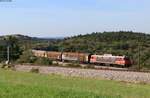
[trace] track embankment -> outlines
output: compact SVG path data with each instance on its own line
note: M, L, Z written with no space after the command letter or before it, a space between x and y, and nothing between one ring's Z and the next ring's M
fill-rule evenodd
M140 72L121 71L105 70L100 70L90 69L74 68L58 67L54 67L38 66L34 66L20 65L16 65L15 67L16 71L21 71L30 72L32 68L37 68L39 69L39 73L49 74L53 74L67 76L77 77L88 78L105 79L111 80L115 80L131 82L149 83L150 83L150 73Z

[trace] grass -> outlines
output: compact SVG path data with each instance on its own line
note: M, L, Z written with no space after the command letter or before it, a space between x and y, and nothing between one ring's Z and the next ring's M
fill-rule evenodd
M81 67L81 65L79 64L73 63L69 63L66 65L73 67Z
M31 73L15 72L16 71L1 70L0 68L0 98L150 98L150 85L134 84L122 82L120 82L105 80L90 79L84 78L77 78L60 76L52 75L47 75Z

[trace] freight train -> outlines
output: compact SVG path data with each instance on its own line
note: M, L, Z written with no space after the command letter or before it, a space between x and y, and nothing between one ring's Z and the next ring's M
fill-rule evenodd
M58 52L48 51L36 50L32 50L32 51L34 55L34 56L39 57L46 57L52 60L67 61L72 61L84 63L98 64L101 65L117 65L121 67L129 67L131 66L131 62L128 56L114 56L111 54L98 55L94 55L90 53L80 53L64 52Z

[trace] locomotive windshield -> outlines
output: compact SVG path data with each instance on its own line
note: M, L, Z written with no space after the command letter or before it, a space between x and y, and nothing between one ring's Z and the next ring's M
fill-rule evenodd
M124 60L130 60L129 57L125 57Z

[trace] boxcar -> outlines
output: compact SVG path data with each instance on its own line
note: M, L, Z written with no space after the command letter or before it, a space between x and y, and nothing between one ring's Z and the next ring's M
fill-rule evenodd
M62 58L62 53L60 52L47 51L47 57L52 60L61 60Z
M68 52L64 52L62 55L62 60L65 61L73 61L85 63L88 63L90 59L89 60L90 54L88 53L74 53Z
M46 51L38 50L32 50L32 54L33 52L34 56L39 57L47 57L47 55Z

